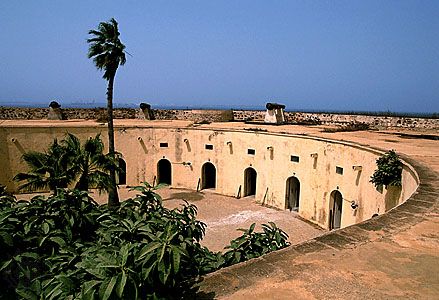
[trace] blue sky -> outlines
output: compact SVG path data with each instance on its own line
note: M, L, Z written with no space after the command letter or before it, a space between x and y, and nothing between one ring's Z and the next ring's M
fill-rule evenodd
M119 68L115 84L115 104L148 102L156 106L210 106L230 108L263 106L268 100L286 104L287 109L419 112L439 112L439 1L253 1L24 1L2 0L0 4L0 103L30 102L47 104L55 98L62 104L73 102L105 102L106 83L86 55L88 46L86 42L88 30L113 17L119 22L122 39L131 55L125 66Z

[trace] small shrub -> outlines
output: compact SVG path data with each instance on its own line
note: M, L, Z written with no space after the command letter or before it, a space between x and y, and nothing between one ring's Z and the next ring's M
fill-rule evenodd
M402 163L399 158L399 157L394 150L390 150L382 156L376 160L377 168L374 173L371 177L370 181L377 187L382 185L386 186L401 186L402 171L403 167Z
M269 222L269 225L265 224L262 224L263 232L255 232L255 223L252 224L249 229L237 229L243 231L243 235L231 241L230 245L224 249L230 249L224 255L225 265L228 266L254 258L261 256L272 251L284 248L291 244L287 241L288 235L282 230L276 226L273 222Z

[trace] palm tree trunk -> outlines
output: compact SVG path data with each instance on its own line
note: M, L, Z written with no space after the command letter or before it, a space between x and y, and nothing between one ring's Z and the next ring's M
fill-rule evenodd
M107 111L108 129L109 151L110 156L114 159L115 157L114 135L113 118L113 88L115 73L110 78L108 82L107 95ZM110 178L111 182L108 188L108 203L109 207L115 207L119 205L119 200L116 183L116 176L115 169L112 165L110 168Z
M88 176L89 176L88 172L84 172L82 173L77 185L76 184L76 188L82 191L88 191L89 185L88 181L89 183Z

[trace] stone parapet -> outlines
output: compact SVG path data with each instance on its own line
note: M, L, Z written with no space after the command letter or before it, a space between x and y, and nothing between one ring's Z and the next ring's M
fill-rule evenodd
M379 128L403 128L426 129L439 129L439 119L414 117L375 116L344 114L320 113L292 112L284 112L285 122L291 124L312 124L335 125L342 125L356 123L364 123ZM154 115L157 120L185 120L197 122L212 122L245 121L264 122L265 115L265 111L249 110L200 110L160 109L153 109ZM25 119L29 120L46 119L50 108L24 108L0 107L0 119ZM63 108L63 114L66 119L74 119L105 120L105 108ZM141 110L133 108L115 108L114 113L114 119L142 119Z
M49 112L49 108L22 108L4 107L0 107L0 119L7 120L22 119L29 120L33 120L46 119ZM101 119L106 113L106 108L63 108L63 114L66 119L86 119L84 120ZM114 119L134 119L136 115L136 110L129 108L119 108L114 110Z
M439 119L414 117L378 116L343 114L321 113L291 112L284 112L285 122L291 124L312 124L335 125L343 125L355 123L363 123L371 125L372 127L385 128L408 128L431 129L439 129ZM234 110L234 117L235 121L249 121L264 122L265 111Z

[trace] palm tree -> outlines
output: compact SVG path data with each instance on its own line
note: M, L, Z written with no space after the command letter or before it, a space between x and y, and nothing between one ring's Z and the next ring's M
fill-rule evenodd
M69 170L74 175L76 183L75 188L86 192L90 188L97 188L100 190L107 190L111 185L111 179L109 173L110 168L117 169L117 164L110 154L103 154L104 146L99 134L92 138L90 138L81 146L80 140L72 134L68 133L65 139L61 143L65 150L69 161ZM119 158L120 154L116 153L115 152L116 158Z
M49 188L56 196L58 188L66 188L74 179L73 173L68 168L68 163L69 159L65 154L64 148L55 139L53 143L49 148L47 152L39 152L31 151L23 154L22 158L26 162L30 169L30 172L17 174L14 178L15 181L27 181L18 188L21 190L36 190Z
M125 47L119 39L118 22L113 18L106 22L101 22L99 25L97 30L90 30L89 33L93 37L86 40L90 44L88 53L88 57L93 59L95 66L100 70L104 70L103 78L108 81L107 94L107 109L108 127L109 149L109 154L113 159L115 156L114 137L113 118L113 88L115 75L119 65L124 65L126 61L125 52ZM108 189L108 203L110 207L119 206L119 202L116 183L116 175L115 168L111 167L110 170L110 177L111 183Z

